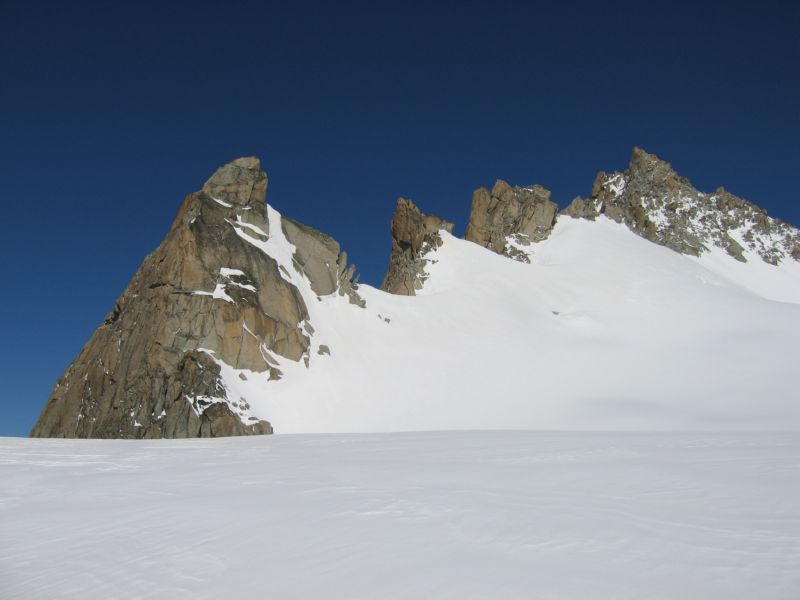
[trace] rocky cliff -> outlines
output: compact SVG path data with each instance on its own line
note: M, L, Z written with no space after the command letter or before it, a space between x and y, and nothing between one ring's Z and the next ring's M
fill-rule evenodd
M158 248L146 258L113 309L60 379L30 435L37 437L145 438L245 435L272 432L271 424L250 415L248 399L236 396L221 376L221 369L232 367L245 379L248 372L280 379L279 358L307 362L311 359L310 342L313 331L307 308L294 277L301 276L317 295L345 294L353 304L364 305L357 293L353 267L347 267L345 255L333 239L313 229L281 217L265 204L267 177L256 158L241 158L217 170L200 191L186 197L168 234ZM280 240L293 251L288 268L278 263L270 246Z

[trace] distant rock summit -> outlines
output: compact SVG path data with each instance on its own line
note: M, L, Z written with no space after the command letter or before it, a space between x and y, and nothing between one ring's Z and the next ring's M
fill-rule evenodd
M349 310L363 310L367 300L359 291L357 273L334 238L285 217L266 204L267 177L256 158L246 156L219 168L198 191L186 197L168 234L157 249L148 255L111 311L57 383L31 435L36 437L135 438L210 437L272 433L272 424L252 413L249 379L279 381L284 375L281 365L305 365L327 359L338 350L316 332L315 305L337 299ZM539 185L513 186L499 179L491 189L476 189L464 238L497 254L522 262L530 262L537 244L547 239L560 219L609 219L623 225L640 237L683 254L698 256L718 247L739 263L754 257L772 266L800 259L800 231L768 215L763 209L720 188L712 194L699 192L664 161L636 147L625 173L598 173L589 198L576 198L560 214L548 190ZM445 234L452 234L454 224L423 212L411 201L400 197L391 224L391 252L382 290L411 297L424 288ZM382 326L389 326L389 319L380 315ZM270 385L256 393L270 393Z
M594 183L590 199L575 198L563 213L569 216L590 219L602 215L624 224L638 235L683 254L698 256L716 245L738 261L746 262L743 252L747 249L759 255L765 262L775 265L788 258L800 261L800 234L796 228L768 216L765 210L720 188L710 195L697 191L686 178L679 176L668 163L639 148L635 148L628 169L623 173L599 173Z

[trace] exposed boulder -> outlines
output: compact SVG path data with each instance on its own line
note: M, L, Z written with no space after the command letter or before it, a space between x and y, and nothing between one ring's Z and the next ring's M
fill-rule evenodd
M519 248L547 238L555 222L558 206L550 200L551 192L539 185L524 187L513 187L503 180L497 180L491 192L485 188L480 188L473 193L471 211L465 235L465 239L485 247L497 253L525 262L529 261L527 254Z
M406 295L414 295L422 286L426 278L425 266L431 259L425 257L429 252L441 246L442 240L439 232L443 230L452 234L453 224L435 216L422 213L411 200L399 198L391 224L392 248L388 269L381 288L393 294Z

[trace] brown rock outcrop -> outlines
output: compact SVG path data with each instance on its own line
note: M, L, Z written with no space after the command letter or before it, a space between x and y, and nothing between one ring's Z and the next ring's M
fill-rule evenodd
M411 200L399 198L391 224L392 240L392 248L388 269L381 288L390 293L404 295L414 295L422 286L426 278L425 267L429 259L423 258L430 250L434 250L442 244L440 229L452 234L453 223L442 220L435 216L422 213Z
M480 188L473 193L471 212L464 238L496 252L524 262L529 262L527 255L515 246L525 246L547 238L555 222L558 206L550 200L551 192L539 185L524 187L513 187L503 180L497 180L491 192L485 188Z

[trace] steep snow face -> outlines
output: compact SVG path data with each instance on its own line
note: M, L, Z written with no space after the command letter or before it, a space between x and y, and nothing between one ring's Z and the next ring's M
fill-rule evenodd
M647 241L602 216L594 221L560 218L548 240L526 247L531 264L513 261L441 231L443 246L428 255L428 278L416 297L394 296L364 285L358 287L367 309L356 308L340 295L317 297L296 267L280 227L270 226L271 241L262 249L276 259L301 292L308 308L312 341L307 364L279 358L282 380L268 381L269 376L224 369L225 386L247 402L253 415L271 421L277 433L516 428L553 429L797 429L800 425L800 407L796 401L796 342L800 337L800 265L790 259L775 267L760 260L741 263L719 251L691 258ZM270 208L270 222L280 216Z
M506 599L539 598L567 600L789 600L798 598L800 578L800 440L793 434L522 432L449 432L363 435L272 436L242 439L129 441L0 439L0 597L40 600L101 598L242 599L271 597L293 599Z

